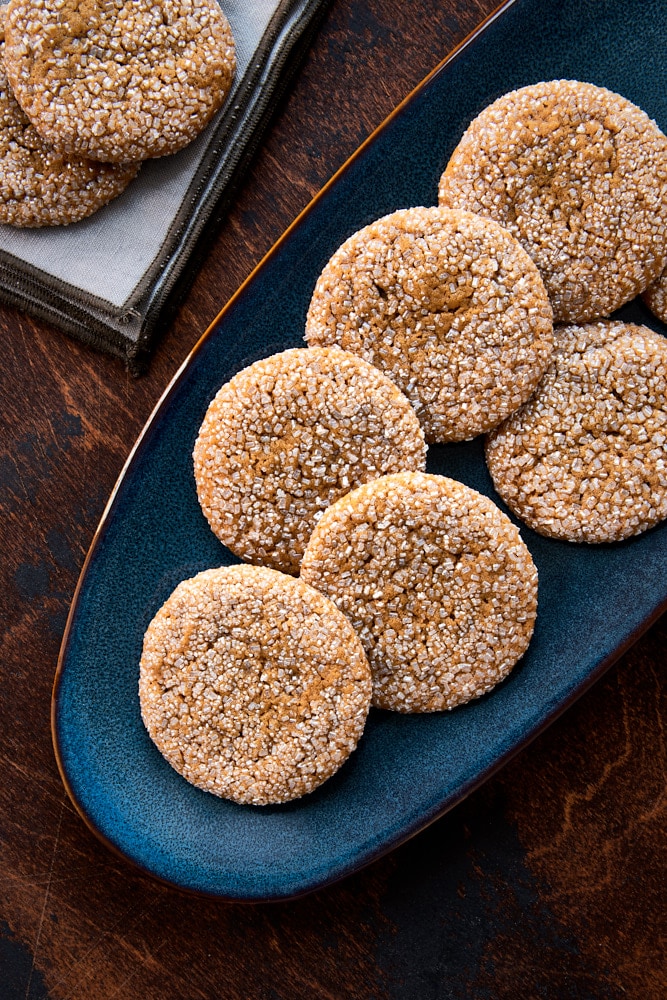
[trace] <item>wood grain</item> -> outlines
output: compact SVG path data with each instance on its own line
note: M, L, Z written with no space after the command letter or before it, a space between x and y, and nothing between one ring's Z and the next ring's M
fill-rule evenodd
M335 1L175 322L166 330L147 376L135 381L118 363L11 309L0 310L2 543L0 698L2 778L0 785L0 1000L169 1000L174 997L276 1000L372 998L612 998L655 1000L667 996L664 814L665 806L664 665L667 629L663 619L561 720L465 803L414 840L351 879L295 903L250 907L188 897L151 882L111 854L88 832L65 796L53 758L49 727L50 693L62 630L80 567L111 488L134 440L171 375L230 295L320 186L408 91L495 6L494 0L423 0L418 5L389 0Z

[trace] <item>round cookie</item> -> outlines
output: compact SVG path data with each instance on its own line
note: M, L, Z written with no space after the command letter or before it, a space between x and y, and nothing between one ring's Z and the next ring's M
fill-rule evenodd
M261 805L288 801L311 792L335 772L355 748L364 728L371 697L371 675L361 644L344 616L322 595L301 581L262 567L234 566L208 570L180 584L156 615L146 631L141 661L139 688L142 718L149 734L167 761L186 779L201 789L237 802Z
M490 435L486 444L486 459L497 491L515 514L540 534L580 542L613 542L643 532L667 516L667 339L645 327L610 321L586 325L556 328L556 346L553 362L533 398Z
M547 365L552 349L552 314L542 280L527 254L509 234L492 221L462 212L420 207L399 211L378 220L351 236L335 253L318 279L307 315L306 336L309 345L336 344L363 357L386 373L411 400L430 443L469 439L493 427L529 397Z
M417 473L402 473L382 478L356 489L326 511L312 535L301 566L301 578L326 594L347 615L365 647L373 675L373 705L402 712L428 712L452 708L484 694L507 675L530 643L537 611L537 572L517 529L491 500L460 483L444 477Z
M536 262L549 292L556 322L580 322L607 315L647 287L661 271L667 259L664 233L667 226L667 139L643 111L624 98L605 89L576 81L559 80L532 85L506 94L484 110L468 127L440 180L439 198L442 205L465 209L491 217L512 232Z
M51 149L38 134L16 101L8 83L1 54L4 47L4 26L6 7L0 7L0 223L21 227L36 227L69 224L85 218L120 194L137 173L139 164L105 164L75 156L68 157Z
M667 324L667 268L658 279L643 293L642 298L653 314L663 322Z
M17 99L41 136L56 149L110 162L137 160L173 153L194 139L222 104L229 91L235 69L234 43L227 20L216 0L85 0L11 0L7 19L5 60L8 77Z
M301 557L316 521L324 509L355 486L386 473L406 469L424 469L426 448L421 428L408 401L387 377L358 357L335 348L297 349L285 351L253 364L226 383L209 406L194 449L194 467L199 501L215 535L240 558L297 574Z

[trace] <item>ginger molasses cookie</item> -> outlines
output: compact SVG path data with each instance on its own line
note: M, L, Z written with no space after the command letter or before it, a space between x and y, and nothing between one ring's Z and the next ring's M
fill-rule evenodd
M547 365L552 347L552 315L544 286L535 267L518 243L496 223L467 213L436 208L403 209L378 220L351 236L333 255L317 282L307 316L306 337L310 345L334 344L356 353L385 372L411 400L430 443L469 439L493 427L529 397Z
M667 324L667 268L658 279L643 293L642 298L653 314L663 322Z
M580 542L614 542L642 532L667 516L667 340L646 327L608 321L585 325L556 328L556 346L553 362L533 398L488 436L485 456L497 491L513 512L540 534Z
M530 643L537 610L537 574L533 561L515 526L490 499L449 478L419 473L402 473L381 478L352 491L326 511L314 531L303 559L300 577L328 596L348 617L366 650L373 676L373 705L402 712L429 712L454 707L484 694L507 675Z
M667 226L667 139L643 111L624 98L605 89L576 81L559 80L535 84L507 94L489 106L471 123L452 156L439 184L440 203L489 216L508 229L522 244L538 266L550 297L556 322L577 322L607 315L647 287L660 274L667 257L664 233Z
M187 780L208 792L243 803L262 804L284 802L311 792L335 772L355 748L364 728L371 697L371 674L361 644L344 616L324 596L300 581L263 567L235 566L209 570L181 583L156 615L145 634L139 684L142 717L150 735L164 757Z
M86 217L120 194L137 173L139 164L104 164L78 156L66 156L51 149L42 139L16 101L9 86L3 64L5 6L0 8L0 222L19 227L34 227L70 224Z
M237 374L220 390L207 411L194 450L194 465L199 501L215 535L240 558L297 574L300 560L315 523L324 509L353 487L392 471L424 468L426 450L422 432L410 404L391 381L364 360L335 348L288 350L258 362Z
M41 136L56 149L110 162L138 160L173 153L187 144L198 134L222 104L229 91L235 69L234 43L227 20L216 0L77 0L11 0L8 8L5 60L8 77L17 99Z

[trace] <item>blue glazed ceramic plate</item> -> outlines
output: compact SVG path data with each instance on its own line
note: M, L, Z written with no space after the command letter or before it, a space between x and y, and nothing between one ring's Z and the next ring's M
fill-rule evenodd
M178 581L208 567L234 561L211 534L197 503L189 456L208 402L223 382L253 360L301 343L305 317L315 279L333 251L352 231L397 208L436 203L437 180L466 125L484 106L509 89L546 79L568 77L603 85L632 99L667 129L667 11L662 0L632 5L632 17L624 0L517 0L506 5L397 110L296 221L213 325L175 379L139 441L113 495L85 565L70 616L54 690L53 729L57 756L68 792L89 826L107 843L144 870L177 886L228 898L258 900L291 897L322 886L357 869L403 841L457 803L573 702L667 605L667 525L619 545L579 546L548 540L522 529L540 573L540 606L536 633L528 653L507 681L486 698L450 713L408 717L373 710L358 750L336 776L309 797L282 807L241 807L194 789L165 763L142 727L137 694L138 668L144 629ZM479 442L431 448L428 470L457 478L495 498ZM666 331L635 302L622 314Z

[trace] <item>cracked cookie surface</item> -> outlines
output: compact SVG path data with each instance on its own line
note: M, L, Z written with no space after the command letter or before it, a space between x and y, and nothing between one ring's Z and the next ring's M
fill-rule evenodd
M382 478L352 491L326 511L314 531L302 562L301 577L328 596L348 617L366 650L373 676L373 705L401 712L429 712L456 707L489 691L508 674L530 643L537 611L537 571L518 530L490 499L460 483L442 476L406 472Z
M532 399L488 436L485 457L497 491L515 514L540 534L580 542L614 542L643 532L667 516L667 339L645 327L610 321L579 326L557 327L554 360Z
M194 450L194 470L200 504L215 535L240 558L295 574L316 520L328 506L355 486L390 472L424 468L426 451L423 433L408 400L385 375L355 355L333 348L294 349L275 354L244 369L221 388L207 411Z
M0 7L0 222L19 227L38 227L70 224L85 218L119 195L140 169L138 164L105 164L78 156L70 156L55 152L39 135L15 99L8 82L3 63L5 7Z
M439 184L439 203L490 216L514 234L535 261L547 287L557 322L580 322L607 315L645 289L661 272L667 260L667 138L641 109L619 95L587 83L559 80L536 84L508 93L489 106L471 123L451 157Z
M552 316L544 285L534 264L512 236L494 222L465 212L420 207L397 211L378 220L351 236L333 255L316 283L306 321L306 339L311 345L334 344L358 354L387 374L412 401L429 443L464 440L490 429L528 398L548 364L552 346Z
M360 643L346 619L329 600L303 582L268 569L247 565L208 570L180 584L156 615L146 632L141 660L139 689L142 717L151 737L167 761L187 780L206 791L241 803L261 805L288 801L311 792L335 772L355 748L364 728L371 696L370 670Z
M8 78L19 103L43 138L58 150L113 162L137 160L173 153L194 139L222 104L229 91L235 69L234 43L228 22L216 0L41 0L11 0L8 7L5 59Z

